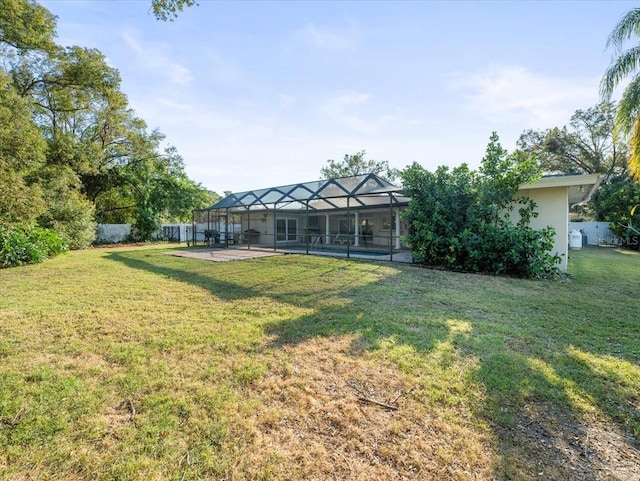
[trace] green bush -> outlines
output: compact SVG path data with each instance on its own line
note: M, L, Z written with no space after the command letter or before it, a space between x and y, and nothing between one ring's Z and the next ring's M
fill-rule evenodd
M53 230L40 227L33 225L22 225L24 226L0 227L0 268L12 267L25 264L41 262L48 258L56 255L67 250L66 245L59 234Z
M148 241L152 239L153 234L161 227L161 220L158 213L154 212L152 208L144 207L139 210L137 219L132 225L132 230L130 236L130 240L134 242Z
M79 249L87 247L95 240L96 230L96 224L94 218L94 206L81 192L81 184L77 176L69 167L59 166L50 166L41 173L43 185L45 189L47 201L47 206L45 210L37 219L38 224L58 232L67 246L71 249Z
M624 248L625 247L634 250L640 250L640 229L631 224L630 220L626 226L621 224L611 224L610 226L611 230L615 233Z
M402 171L403 183L407 194L411 199L403 217L409 221L411 228L405 242L412 248L414 257L418 262L449 269L510 275L532 278L555 274L559 271L555 265L561 259L550 254L555 233L551 227L535 230L529 226L531 218L537 216L534 202L526 198L514 199L521 184L534 180L539 175L533 159L525 159L519 163L500 146L497 135L493 134L479 171L471 171L466 164L452 169L442 166L432 173L415 164ZM514 222L512 214L516 206L519 220Z

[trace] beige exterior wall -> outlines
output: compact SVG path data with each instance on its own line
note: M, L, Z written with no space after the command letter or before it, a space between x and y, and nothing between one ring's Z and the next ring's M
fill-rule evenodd
M568 197L568 187L546 187L548 188L524 189L517 192L516 197L530 197L537 205L538 217L531 220L531 227L535 229L540 229L546 226L550 226L554 228L556 233L556 237L553 251L561 256L562 260L559 266L562 271L567 271L568 251L568 230L569 220ZM516 211L515 217L519 217Z

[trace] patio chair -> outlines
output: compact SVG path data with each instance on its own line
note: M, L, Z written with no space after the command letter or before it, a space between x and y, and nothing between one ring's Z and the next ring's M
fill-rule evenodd
M339 244L344 245L348 243L352 244L352 240L350 239L348 235L338 233L334 239L333 240L333 244Z

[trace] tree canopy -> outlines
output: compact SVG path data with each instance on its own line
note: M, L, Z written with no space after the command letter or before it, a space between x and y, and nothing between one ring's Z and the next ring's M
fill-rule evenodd
M169 21L173 21L178 17L179 13L183 11L185 7L190 7L198 4L195 0L152 0L152 4L151 9L158 20Z
M57 48L53 40L56 24L55 17L45 8L31 1L19 0L1 0L0 5L0 45L9 46L23 52L33 50L40 50L52 52Z
M55 43L55 17L43 7L27 0L3 0L0 4L0 52L4 58L0 70L0 225L8 226L32 222L56 230L70 247L84 247L93 241L96 223L116 220L132 223L141 239L148 239L163 220L187 220L192 209L206 206L212 194L186 176L182 159L174 147L164 147L164 135L156 131L149 131L145 122L135 115L122 91L119 71L109 65L101 51L75 46L63 48ZM188 1L177 4L189 5Z
M0 225L6 225L27 222L42 213L45 208L42 191L36 179L38 170L42 167L45 161L45 142L40 131L31 118L31 107L27 99L21 97L13 87L10 78L0 70Z
M365 159L366 151L362 150L357 153L352 155L346 154L342 161L328 160L326 166L322 167L320 172L321 178L326 179L345 177L366 174L370 173L375 174L392 183L397 177L399 173L397 169L391 168L388 161L378 161L371 159Z
M568 126L551 128L544 130L526 130L520 137L516 146L528 155L533 154L538 161L539 166L544 172L557 174L600 173L606 176L619 175L626 170L628 155L626 144L619 139L614 128L615 120L615 104L604 102L585 110L577 110L572 116Z

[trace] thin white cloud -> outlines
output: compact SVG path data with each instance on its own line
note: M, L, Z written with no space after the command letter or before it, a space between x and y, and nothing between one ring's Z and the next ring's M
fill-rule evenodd
M402 108L381 104L373 101L373 96L366 93L354 92L336 94L320 101L318 112L323 117L328 128L335 127L353 135L364 134L371 136L393 131L397 133L399 129L405 129L415 127L421 123L419 119L407 118L407 113Z
M332 116L318 114L315 103L306 104L304 98L293 99L288 93L276 94L268 103L270 108L261 109L217 102L199 103L169 95L163 96L140 95L131 99L133 107L145 118L154 119L161 131L167 135L167 143L175 145L184 159L188 175L221 194L225 190L238 191L317 179L328 158L342 159L345 154L353 154L365 148L369 159L388 160L393 167L402 168L414 161L433 167L443 162L461 162L468 159L454 157L463 153L451 148L452 144L460 141L443 136L416 135L416 128L406 127L410 123L416 123L417 119L401 109L385 108L376 105L372 96L363 92L341 93L330 98L337 109L331 113L339 117L341 112L356 111L358 121L366 124L360 131L347 128ZM481 138L477 146L478 158L482 156L485 139ZM368 114L377 110L384 110L389 114ZM469 147L472 139L466 136L464 142ZM309 115L308 120L301 120L300 115ZM425 131L421 121L419 132Z
M566 124L575 110L579 108L586 108L598 102L598 87L597 80L588 79L578 81L570 79L537 74L518 66L502 66L491 68L483 73L455 74L449 88L463 93L468 106L491 122L516 123L525 128L547 128Z
M135 33L132 30L126 31L121 35L127 45L135 52L140 55L143 51L143 48L139 41L135 37Z
M366 114L359 113L358 109L368 103L370 99L370 95L362 93L355 93L340 94L325 100L320 107L320 112L326 116L332 123L354 131L366 133L372 133L375 129L375 125Z
M278 97L279 101L279 108L286 108L291 106L295 104L297 99L293 96L288 94L281 93Z
M361 35L360 31L354 24L347 27L320 26L312 24L308 24L296 32L298 36L311 45L319 49L344 52L347 51L353 51L357 49L361 41Z
M211 49L206 49L205 51L203 60L208 68L208 77L213 80L225 84L236 84L242 80L244 76L240 69L217 52Z
M146 69L154 71L159 76L169 78L172 84L180 86L185 86L189 85L193 77L190 71L178 62L172 59L168 52L168 48L167 44L156 42L152 42L144 43L138 39L136 30L129 29L122 33L122 38L135 55L137 64Z
M154 97L145 99L135 100L136 110L143 113L143 118L154 118L161 121L160 131L178 131L187 138L197 132L207 132L208 134L202 136L202 140L209 141L215 138L223 138L231 142L248 143L253 139L268 138L274 133L269 119L251 115L243 111L224 110L218 107L203 105L199 106L189 102L180 102L172 98L160 97Z

